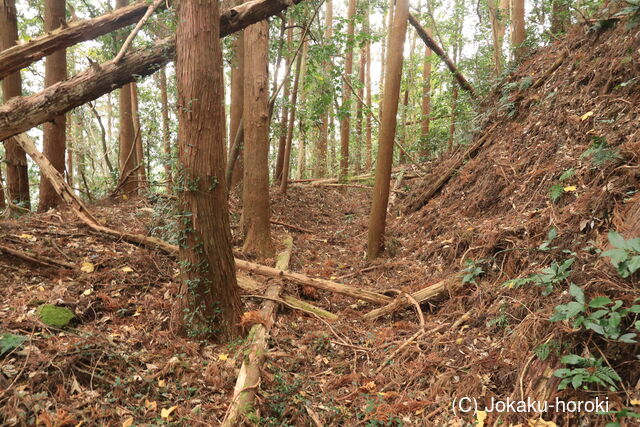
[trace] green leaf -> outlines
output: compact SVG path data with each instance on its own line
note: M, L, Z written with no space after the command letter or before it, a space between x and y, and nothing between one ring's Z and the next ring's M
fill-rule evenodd
M584 293L582 289L578 286L572 283L569 290L571 296L572 295L579 303L581 303L583 306L585 301L584 297Z
M608 234L608 239L611 244L617 248L626 249L627 247L625 239L619 233L615 231L610 231Z
M10 333L4 333L0 335L0 356L5 354L12 350L17 348L22 345L23 342L27 340L27 337Z
M565 314L567 318L571 318L583 311L584 311L584 304L578 302L572 301L566 305L567 310Z
M631 257L627 264L627 267L631 275L637 271L640 270L640 256L635 256Z
M628 248L637 252L640 252L640 238L634 238L633 239L629 239L626 243Z
M633 344L637 342L634 338L635 338L637 334L633 333L626 333L628 334L624 334L619 337L618 340L619 341L626 343Z
M573 376L571 383L573 387L577 389L582 385L584 377L582 375L578 374L578 375Z
M601 296L600 296L593 299L589 302L589 307L594 308L600 308L611 303L612 302L609 297Z
M565 364L574 365L579 364L585 359L575 354L570 354L562 357L560 361Z
M37 314L41 321L46 324L54 327L61 328L67 326L71 320L75 317L74 313L66 307L59 307L54 305L48 304L43 304L38 310Z
M625 261L629 258L629 253L624 249L614 249L603 252L601 256L610 258L613 265L617 268L619 264Z
M595 332L601 335L605 336L608 334L606 334L604 329L601 325L591 321L587 320L584 322L584 326L588 329L590 329Z
M555 370L553 375L557 377L562 378L566 377L571 374L571 369L563 368L562 368Z

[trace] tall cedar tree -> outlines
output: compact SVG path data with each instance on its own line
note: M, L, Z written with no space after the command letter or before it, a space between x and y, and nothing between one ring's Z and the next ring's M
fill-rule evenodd
M367 113L365 121L366 123L365 129L366 139L365 162L364 166L366 173L370 172L372 163L372 118L370 113ZM367 39L365 47L366 63L366 75L365 79L366 93L366 97L365 101L368 108L370 109L372 100L371 87L371 43L370 39ZM364 30L365 34L370 35L370 26L369 11L368 8L365 15Z
M214 0L181 0L178 4L178 24L176 40L176 71L178 88L179 152L178 200L184 213L182 225L183 240L179 252L182 279L173 317L179 333L198 336L214 336L225 342L237 336L240 313L240 303L232 249L225 177L225 123L222 57L219 35L219 17L218 2Z
M162 67L159 73L161 100L162 128L162 133L164 156L164 164L166 184L167 191L170 193L172 190L172 179L171 152L170 129L169 115L168 96L167 84L166 67Z
M319 178L325 177L327 173L327 155L329 135L329 105L327 105L326 110L322 113L317 146L317 153L316 164L314 173L314 177ZM329 0L325 2L325 27L324 40L327 44L332 42L333 32L333 0ZM325 75L329 75L331 68L331 61L327 58L324 62L323 66Z
M342 104L343 113L340 122L340 166L339 175L340 179L345 179L348 174L349 158L350 124L350 105L351 93L350 82L353 66L353 48L351 44L353 40L354 32L354 20L356 9L356 0L349 0L347 16L347 44L345 55L345 66L343 87Z
M290 72L285 76L284 91L282 98L282 104L281 117L279 125L279 134L277 155L276 160L276 164L274 172L274 179L276 183L280 181L282 174L287 137L289 110L289 105L291 86ZM289 23L287 31L287 50L291 49L293 38L293 21L289 19Z
M425 46L425 52L423 66L423 86L422 101L421 105L422 109L421 134L421 148L420 153L424 160L429 156L429 150L428 137L430 125L431 103L430 93L431 91L431 60L432 50L427 46ZM431 28L427 28L427 32L431 36L432 31Z
M570 17L570 13L568 0L552 0L552 6L551 21L550 32L553 34L560 34L566 32L568 28L571 23Z
M5 148L6 174L7 186L6 190L8 199L14 204L19 204L26 208L30 208L30 199L27 160L25 152L20 148L14 140L11 138L4 142ZM16 44L18 39L17 20L17 13L15 5L15 0L0 0L0 51L7 49ZM13 97L22 95L20 71L17 71L3 78L2 84L4 103Z
M135 83L129 85L131 90L132 120L133 120L134 138L136 157L138 167L137 172L137 186L140 188L147 188L147 180L144 159L144 153L142 137L142 132L139 108L139 100L137 86Z
M233 43L233 50L234 54L231 66L231 93L230 114L229 151L234 141L242 119L243 111L244 89L244 32L240 31L235 36ZM243 157L241 149L234 163L231 182L231 187L241 182L243 174Z
M43 141L43 153L60 173L64 173L65 167L66 123L66 116L63 114L44 124ZM66 78L66 50L62 49L46 57L45 66L45 88ZM65 22L65 0L45 0L44 27L47 32L52 31L62 26ZM45 211L56 206L60 203L60 199L55 190L47 178L41 175L38 211Z
M525 4L524 0L511 0L511 23L512 27L511 32L511 43L514 50L514 59L521 59L526 52L526 46L523 45L526 39L525 20Z
M137 191L136 174L132 172L137 163L137 156L134 139L135 138L132 109L131 85L135 83L131 83L121 87L119 94L119 154L120 180L126 179L122 187L122 192L129 195ZM129 0L116 0L116 8L127 6ZM126 33L121 33L118 37L118 42L123 43L126 37Z
M301 71L302 61L302 55L299 53L296 58L296 68L291 96L291 104L290 108L286 141L283 162L282 172L280 180L280 192L285 195L288 187L291 152L294 126L296 114L296 108Z
M492 30L494 65L494 71L496 75L501 74L503 58L502 52L503 42L506 30L506 22L509 15L509 0L489 0L488 5Z
M245 131L244 138L244 156L245 164L243 182L243 218L244 240L243 251L254 254L261 258L267 258L273 255L274 249L270 234L269 177L268 160L269 138L268 36L269 26L268 21L261 21L246 28L244 32L244 67L245 71L244 86L243 117Z
M369 221L367 255L370 260L378 256L383 247L387 207L393 156L393 151L397 120L398 104L401 82L404 45L409 11L409 0L397 0L394 15L393 25L391 26L388 40L386 64L386 71L383 95L383 106L381 125L379 135L378 150L372 206Z

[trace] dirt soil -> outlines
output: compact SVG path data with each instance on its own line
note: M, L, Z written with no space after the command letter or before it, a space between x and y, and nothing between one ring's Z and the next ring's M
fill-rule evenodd
M588 300L603 294L628 306L639 296L637 274L623 279L598 251L608 249L607 232L616 228L630 237L640 236L624 219L640 210L638 191L640 139L640 32L617 20L603 29L576 28L567 38L537 52L496 89L479 121L486 128L499 121L485 145L435 197L415 207L421 192L455 157L455 152L430 163L434 176L407 182L402 190L411 194L390 209L384 258L369 264L364 260L370 190L359 188L342 189L293 185L286 197L272 193L272 219L306 230L273 225L273 239L280 243L288 233L294 237L291 270L389 294L413 292L445 279L472 272L464 286L422 305L423 317L412 306L370 323L360 317L376 306L286 282L286 292L341 316L336 322L323 322L303 312L281 307L270 337L269 350L258 389L255 424L264 425L500 425L604 425L616 416L551 412L543 415L489 413L483 424L475 416L452 412L452 400L467 396L486 403L491 399L609 399L611 411L637 407L640 397L638 344L619 343L562 322L549 322L557 304L570 302L569 281L583 288ZM22 346L0 357L0 423L7 425L217 425L225 416L246 343L242 340L225 345L183 339L171 333L168 317L177 288L178 265L172 257L89 231L67 210L0 221L0 245L75 264L75 268L45 266L0 254L1 330L26 337ZM175 235L170 199L155 197L103 203L90 207L99 219L116 229L146 233L172 241ZM617 390L591 385L591 390L558 390L560 357L569 353L600 358L622 378ZM48 327L37 319L36 310L43 302L68 307L77 315L73 324L62 330ZM551 289L515 281L573 257L570 276L554 283ZM237 199L231 198L234 243L239 247ZM562 63L538 86L534 83L562 56ZM255 310L263 301L245 296L245 311ZM272 279L254 276L265 287ZM549 242L552 228L558 235Z

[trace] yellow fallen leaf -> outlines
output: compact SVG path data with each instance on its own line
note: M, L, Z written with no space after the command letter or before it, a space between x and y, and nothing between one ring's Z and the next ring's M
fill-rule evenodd
M567 186L565 187L564 188L564 192L574 192L578 189L577 188L576 186Z
M22 234L18 237L25 240L36 240L36 239L33 235L27 234Z
M153 410L153 411L157 410L157 402L155 401L149 401L145 399L145 408L148 410Z
M128 198L128 196L126 195L122 195L122 199L125 200L129 199Z
M640 405L640 400L638 399L632 399L631 401L630 399L630 404L634 406L636 406Z
M594 115L594 112L592 111L590 111L584 114L580 117L581 121L585 121L586 120L590 117Z
M173 406L169 408L163 408L161 411L161 418L168 419L171 414L177 407L178 406Z
M476 415L477 419L477 422L476 427L484 427L484 422L487 417L487 413L484 411L478 411Z
M463 338L459 338L455 341L457 345L462 344L463 340Z
M158 386L161 387L166 387L166 381L162 379L161 379L159 380L158 381Z
M134 419L133 417L129 417L122 423L122 427L129 427L133 425Z
M93 289L89 288L85 290L82 294L83 296L87 296L91 294L93 291Z
M219 354L218 356L219 360L225 361L228 360L228 355L226 354Z
M131 272L133 272L133 269L131 267L127 266L121 268L121 271L126 273Z
M93 264L89 262L83 262L81 267L81 271L85 272L90 273L94 272L95 268L94 264Z
M528 420L528 426L531 427L557 427L556 423L552 421L546 421L541 418L537 418L539 419L532 420L534 419Z
M42 286L39 286L38 289L40 292L44 292L45 290L46 289Z

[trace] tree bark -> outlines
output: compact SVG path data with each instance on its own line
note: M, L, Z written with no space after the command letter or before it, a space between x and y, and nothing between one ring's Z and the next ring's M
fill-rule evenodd
M0 140L4 140L6 167L6 177L7 183L6 190L9 203L30 209L30 196L26 155L13 139L8 139L11 135L0 135ZM18 39L17 18L17 13L14 0L0 0L0 52L15 45ZM4 106L12 98L19 98L22 92L20 71L5 76L2 81L2 87Z
M141 77L152 74L172 60L175 54L175 37L169 37L156 43L153 47L126 55L118 65L110 61L99 65L94 64L87 70L31 96L19 98L0 106L0 140L6 139L52 119L56 116L97 98ZM227 11L220 17L220 36L224 37L247 26L276 14L290 6L303 0L296 0L289 4L284 0L259 0L243 4ZM1 25L1 29L7 28Z
M293 86L292 90L290 111L286 143L284 153L282 172L280 180L280 192L286 194L289 180L290 160L294 126L296 114L296 108L299 84L302 62L302 55L298 55L296 59L296 68Z
M552 0L551 24L550 29L552 34L561 34L566 32L571 23L571 17L568 2L568 0Z
M492 30L494 65L494 71L496 75L500 74L502 70L503 55L502 51L504 38L506 30L506 21L509 15L509 0L488 0L488 6Z
M379 91L380 95L379 108L378 116L380 121L382 118L383 102L384 100L382 95L384 90L384 82L386 75L385 69L386 57L387 37L382 37L381 60L381 69ZM395 0L388 0L388 5L384 13L383 18L383 22L387 21L387 28L389 32L393 24L394 14Z
M366 142L364 166L365 172L370 172L372 164L372 119L371 114L367 114L366 117L365 134ZM368 107L371 107L372 97L371 66L371 43L368 39L365 46L366 64L366 84L365 82L366 90L366 102ZM365 30L366 34L370 34L370 28L369 9L365 16Z
M525 18L525 7L524 0L511 0L511 22L512 26L511 33L511 42L514 55L514 59L519 60L526 54L526 46L523 45L526 39Z
M280 133L278 143L278 148L276 158L276 164L274 172L274 179L276 183L280 181L282 173L287 137L290 95L291 89L291 80L289 75L283 77L286 79L282 99L283 106L282 107L281 117L279 125ZM287 31L287 45L291 47L293 40L293 21L289 20L289 27Z
M443 61L452 73L462 88L469 92L472 98L477 98L476 92L463 74L458 69L455 64L444 51L435 41L421 25L413 15L409 13L409 21L425 44L431 48Z
M354 173L359 175L362 171L362 152L364 147L363 120L363 112L364 104L362 101L364 100L366 57L366 48L363 44L360 51L360 57L358 77L359 84L358 91L358 99L356 109L356 152L354 158Z
M182 211L190 213L181 230L183 238L179 253L182 279L173 314L179 332L193 336L213 336L222 341L229 341L238 335L238 323L241 311L232 250L225 178L225 148L224 97L222 55L218 32L219 19L218 2L214 0L180 0L178 9L176 72L178 84L179 160L182 185L178 189L178 198Z
M44 124L43 139L44 154L59 172L64 173L65 167L66 123L66 116L62 113L51 121ZM45 64L45 88L66 78L66 50L62 49L47 56ZM44 27L45 31L50 32L65 26L65 0L45 0L45 12ZM41 175L39 191L39 203L38 210L42 212L55 207L60 203L59 197L49 181Z
M170 135L169 108L168 101L167 79L166 72L166 67L162 67L159 72L161 99L162 129L162 133L164 157L164 165L167 193L171 193L173 184L172 175L172 159Z
M350 125L350 104L351 92L348 86L348 79L350 82L353 66L353 48L347 45L345 55L345 82L343 82L342 107L342 115L340 121L340 165L339 176L342 180L348 175L349 159ZM347 43L351 43L354 36L354 20L356 9L356 0L349 0L348 4L347 19Z
M0 209L4 209L6 207L5 196L3 181L2 166L0 163Z
M144 158L144 152L139 107L139 103L138 92L136 83L131 83L130 86L131 90L132 110L133 129L135 137L134 141L136 153L136 163L138 175L138 180L137 184L138 188L144 188L148 187L147 177Z
M243 115L245 143L244 155L246 164L244 169L243 186L243 220L244 238L243 251L254 254L263 259L273 256L274 249L270 234L269 177L268 163L269 104L268 53L268 35L269 27L268 22L264 21L253 25L247 28L244 33L245 72L244 85Z
M326 176L327 172L328 141L329 139L329 108L332 100L328 100L330 102L326 105L325 110L321 115L321 122L319 130L319 137L316 146L316 159L314 175L315 178L322 178ZM325 2L325 23L324 42L330 44L333 37L333 1L329 0ZM331 60L325 60L323 66L326 75L330 74L331 66Z
M407 26L407 22L409 11L409 0L397 0L394 15L393 25L390 29L387 51L385 85L383 94L384 102L378 145L378 150L373 198L369 222L367 253L368 259L373 259L378 256L383 247L387 207L389 192L397 118L398 104L402 74L404 44Z
M230 116L229 149L230 153L243 116L244 82L244 32L239 32L233 44L234 59L231 68L231 90ZM239 152L233 165L229 189L233 188L242 181L243 171L243 163L242 148L243 140L239 140L237 144L241 144L238 148Z
M427 159L430 154L429 151L428 136L430 127L431 99L430 95L431 91L431 56L432 52L430 46L425 46L425 53L423 65L423 77L422 81L423 87L421 108L422 106L421 135L421 147L420 152L423 159ZM427 33L431 36L431 28L427 28Z

